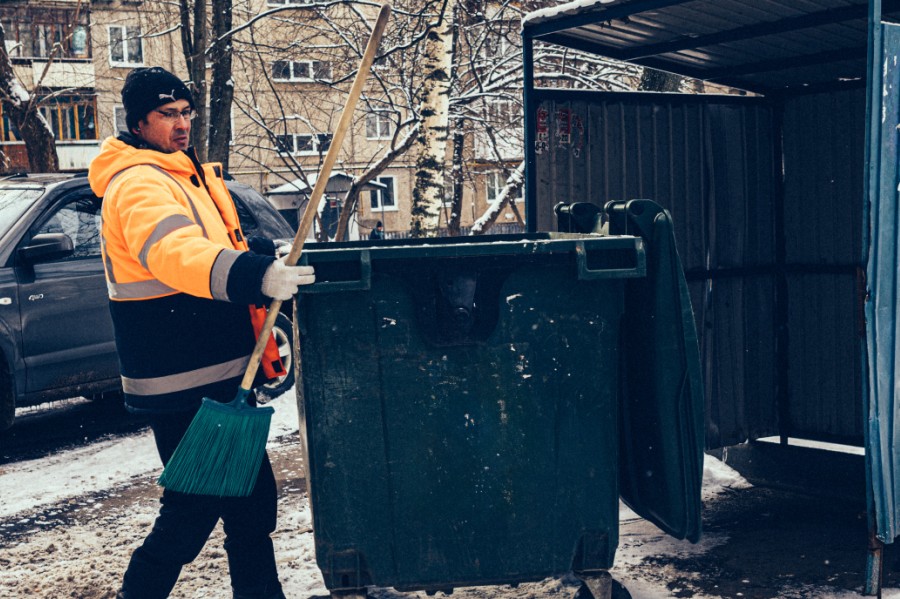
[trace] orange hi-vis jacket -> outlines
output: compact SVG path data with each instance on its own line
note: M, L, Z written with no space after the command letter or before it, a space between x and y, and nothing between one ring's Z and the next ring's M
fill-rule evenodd
M192 151L165 153L141 146L138 139L124 133L119 139L107 138L90 166L89 180L94 193L103 197L102 220L102 248L126 404L133 411L164 412L196 409L203 396L226 402L233 398L247 365L264 318L267 299L260 291L262 276L275 257L262 252L273 250L273 243L244 239L235 208L218 164L200 165ZM261 363L266 378L284 374L274 342L271 338Z

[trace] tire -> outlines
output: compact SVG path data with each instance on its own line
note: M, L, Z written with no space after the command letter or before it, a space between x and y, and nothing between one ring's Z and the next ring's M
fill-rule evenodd
M278 397L293 387L295 378L294 368L293 337L292 320L280 312L273 327L273 332L281 359L287 374L257 388L257 403L264 404Z

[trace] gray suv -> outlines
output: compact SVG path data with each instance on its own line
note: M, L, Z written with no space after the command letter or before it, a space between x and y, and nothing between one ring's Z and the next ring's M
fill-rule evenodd
M11 176L0 180L0 354L0 432L13 424L16 408L74 396L94 397L121 391L115 344L100 253L100 200L92 193L85 175L48 174ZM230 180L227 184L237 206L245 234L290 241L295 233L282 216L251 187ZM263 394L273 398L293 385L291 320L288 312L279 315L274 332L289 375L269 385Z

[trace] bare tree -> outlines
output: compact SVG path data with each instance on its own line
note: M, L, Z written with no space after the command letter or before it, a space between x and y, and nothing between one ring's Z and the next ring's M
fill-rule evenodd
M395 0L392 17L354 123L336 167L352 176L351 188L341 199L339 215L326 238L344 239L358 211L361 190L399 160L409 165L414 154L418 159L411 235L432 234L439 225L458 235L466 193L489 172L514 183L523 154L520 21L523 13L554 3L550 0L487 3L476 0ZM179 30L193 84L203 98L207 65L213 69L210 99L209 158L224 162L229 159L233 168L308 186L330 142L330 130L341 111L343 98L355 73L377 5L365 0L324 0L258 9L258 2L245 0L169 0L152 6L174 6L173 20L157 24L151 36ZM641 71L547 45L536 50L538 77L557 85L590 89L633 89ZM513 186L506 202L518 222L523 222L513 200L520 186ZM202 14L212 34L207 41L198 25ZM193 126L198 136L204 135L203 116ZM233 106L237 130L229 134ZM494 220L488 219L481 227L486 231ZM378 128L377 135L368 135L370 126ZM427 227L420 218L430 211ZM448 139L448 123L452 123L452 137Z
M188 73L190 78L190 85L195 102L199 108L198 114L191 130L191 141L201 161L205 161L207 157L207 149L206 145L207 129L206 125L208 118L205 108L207 101L206 68L207 34L207 0L179 0L180 33L182 48Z
M233 44L230 33L233 23L233 0L212 0L212 29L214 38L208 52L212 67L212 77L210 89L209 112L208 159L215 162L221 162L226 171L228 169L232 135L231 112L234 94L233 73Z
M281 168L272 173L286 182L298 180L306 185L328 143L331 124L336 121L369 34L377 6L365 2L334 2L272 10L250 17L244 26L235 26L235 69L249 80L244 90L235 97L235 107L245 124L235 137L233 158L264 170L277 161ZM343 239L357 210L361 189L414 146L420 129L419 105L422 94L421 58L427 33L435 26L441 0L396 0L390 25L386 32L345 148L335 168L353 174L353 181L342 201L339 218L331 237ZM373 126L373 117L386 129L370 137L366 129Z

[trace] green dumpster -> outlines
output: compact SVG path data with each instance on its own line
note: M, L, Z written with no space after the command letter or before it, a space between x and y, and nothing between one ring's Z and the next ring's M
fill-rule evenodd
M316 268L317 282L298 295L299 376L297 383L317 558L326 586L333 594L364 593L367 585L431 591L474 585L519 583L574 572L586 580L603 575L612 564L618 540L620 382L626 377L622 337L627 282L646 277L645 241L640 235L547 234L308 245L302 259Z

